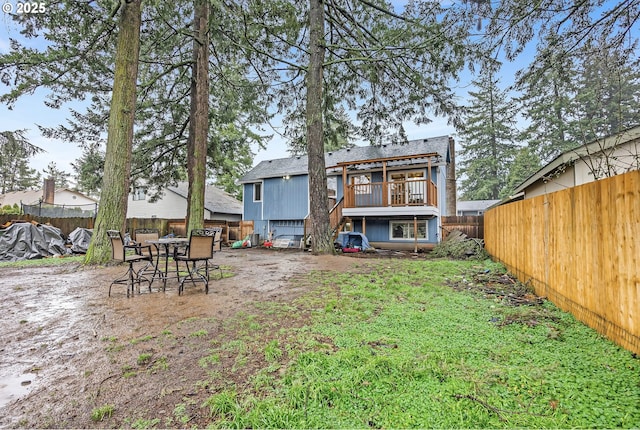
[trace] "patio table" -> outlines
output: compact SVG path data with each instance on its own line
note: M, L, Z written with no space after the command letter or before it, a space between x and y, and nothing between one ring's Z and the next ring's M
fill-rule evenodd
M174 237L170 238L161 238L153 240L146 240L145 243L155 246L157 250L157 254L152 282L157 278L163 279L163 292L166 288L166 283L169 276L168 262L169 262L170 251L174 248L188 245L189 241L189 238L181 237ZM161 246L164 250L164 270L160 268Z

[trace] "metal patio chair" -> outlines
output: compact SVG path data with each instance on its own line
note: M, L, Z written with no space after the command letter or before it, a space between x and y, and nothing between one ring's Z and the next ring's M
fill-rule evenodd
M111 283L109 287L109 291L108 295L110 296L112 286L115 284L127 285L127 298L129 294L134 295L134 285L137 284L138 288L138 293L140 293L140 285L143 281L149 283L149 290L151 293L151 281L145 277L140 273L153 264L153 258L151 254L150 246L132 245L125 245L123 238L120 232L116 230L108 230L107 234L110 240L112 248L112 259L118 261L128 263L129 267L125 274ZM138 271L134 270L134 263L145 260L147 265Z
M159 239L159 230L152 228L141 228L134 230L134 239L139 246L140 244L140 253L143 255L151 255L152 259L154 263L152 267L147 266L138 273L141 274L151 274L151 284L156 277L164 278L164 273L157 268L161 257L166 257L166 252L164 248L159 246L146 244L146 241Z
M210 265L209 261L213 256L215 247L217 246L216 240L220 242L221 232L221 228L207 228L203 229L193 229L190 235L189 242L183 254L175 247L173 257L176 264L176 269L179 282L179 296L184 290L184 284L188 279L195 285L196 281L205 283L205 293L208 294L209 284L209 276L210 270L219 270L222 278L222 272L219 265ZM180 266L180 262L185 262L187 275L181 277Z

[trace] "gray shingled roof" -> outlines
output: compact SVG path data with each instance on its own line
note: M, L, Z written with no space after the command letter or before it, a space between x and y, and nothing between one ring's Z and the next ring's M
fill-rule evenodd
M491 206L501 201L499 200L474 200L464 201L458 200L456 205L458 211L484 211Z
M379 146L361 146L325 153L325 166L330 167L345 162L406 156L418 154L438 153L443 160L448 160L448 154L449 136L440 136L432 138L413 140L403 144L390 144ZM306 155L262 161L251 170L241 179L240 183L246 183L258 181L262 179L291 175L308 174L308 160Z
M213 213L230 214L242 214L242 203L238 200L226 192L212 185L207 185L205 191L205 208ZM168 189L182 196L186 199L188 198L188 182L180 182L174 187L169 185Z

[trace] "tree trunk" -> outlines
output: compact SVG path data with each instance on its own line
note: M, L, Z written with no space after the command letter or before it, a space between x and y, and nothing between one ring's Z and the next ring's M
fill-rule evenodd
M97 215L91 243L85 257L85 263L104 263L111 258L111 246L106 236L106 230L115 229L123 232L126 225L127 199L129 193L131 157L133 142L133 131L136 102L136 89L140 40L141 12L141 0L128 0L123 2L119 24L113 88L109 120L103 183L98 214Z
M206 164L208 135L209 89L208 81L209 51L209 35L208 31L209 17L209 3L205 0L194 0L194 33L190 115L188 149L188 183L187 232L195 228L202 228L204 224L204 201L206 181Z
M324 40L324 10L322 0L310 0L309 18L310 22L310 61L307 76L307 102L306 109L308 168L311 226L311 238L312 250L314 254L332 253L334 249L331 240L330 222L327 203L328 201L327 182L324 153L323 110L323 66L325 53Z

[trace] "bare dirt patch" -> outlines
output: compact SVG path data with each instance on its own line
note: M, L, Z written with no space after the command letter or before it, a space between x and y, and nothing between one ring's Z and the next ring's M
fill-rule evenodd
M202 286L186 286L184 295L177 296L177 283L170 281L164 293L159 282L154 283L152 294L143 287L142 294L127 299L125 287L114 285L111 297L106 296L110 282L124 271L124 267L86 267L79 265L32 268L0 268L0 283L3 295L0 304L0 426L17 428L48 427L52 428L129 427L135 417L157 417L156 427L206 426L206 417L199 415L201 406L196 399L214 387L198 387L198 382L210 379L205 366L198 363L206 353L206 346L214 332L223 330L226 321L243 312L254 312L256 304L267 301L286 303L315 287L313 282L295 282L295 278L312 270L347 271L362 261L348 256L315 256L299 252L251 249L247 250L226 250L215 256L229 277L211 282L209 294L205 295ZM102 405L115 405L115 415L102 421L91 420L91 411ZM252 371L249 364L243 372L234 372L235 380L220 382L237 384ZM269 329L268 316L263 315L262 327ZM218 357L222 366L233 364L225 362L226 357ZM184 405L185 411L175 411L176 404ZM288 325L286 321L277 321L280 327Z

